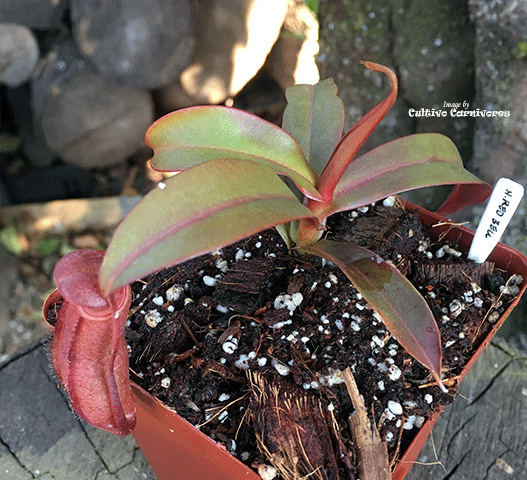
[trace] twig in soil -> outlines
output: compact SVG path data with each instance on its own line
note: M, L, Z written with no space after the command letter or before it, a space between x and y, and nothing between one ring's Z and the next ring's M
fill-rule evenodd
M390 333L386 333L386 334L382 340L384 343L386 345L388 341L392 338L392 335Z
M245 409L244 413L239 423L234 437L235 441L239 439L238 438L239 432L246 418L249 411L247 410L249 409Z
M152 361L157 357L158 357L162 350L162 348L160 348L156 353L152 355L148 361L148 363L154 362Z
M126 318L131 318L141 307L142 306L138 305L137 306L130 309L128 313L128 317Z
M386 411L383 411L379 418L376 427L379 432L383 426L385 421L386 421L387 415Z
M459 376L460 375L456 375L442 380L443 385L446 387L454 387L457 383ZM434 379L433 381L427 382L428 383L418 385L417 388L422 389L435 386L437 385L437 383Z
M497 298L491 305L487 311L484 317L479 324L474 338L477 338L480 330L485 321L490 314L493 309L500 303L501 299L514 276L510 276L506 283L504 287Z
M164 286L169 283L173 283L172 278L173 277L169 277L165 279L164 280L160 286L160 288Z
M204 422L198 425L197 424L197 428L201 428L202 427L213 420L218 416L224 411L234 404L244 399L247 395L248 394L245 394L240 397L239 397L228 404L223 406L219 409L217 413L216 413ZM205 411L217 409L219 407L213 407L208 409Z
M192 347L194 348L190 349L185 352L181 354L172 353L168 354L168 358L170 359L169 363L178 363L183 361L192 356L192 355L195 351L196 347Z
M346 468L348 473L356 470L355 469L352 460L353 453L346 447L345 442L342 436L340 426L339 428L338 422L335 416L334 411L330 411L329 414L330 420L330 424L332 431L333 437L336 443L336 449L338 457L344 464Z
M396 447L396 449L393 455L392 459L390 463L390 468L393 468L398 459L402 437L404 426L405 419L403 418L402 420Z
M226 366L215 360L210 360L204 368L204 372L213 372L219 375L227 381L230 381L238 383L244 383L244 377L235 374Z
M131 368L129 366L129 370L135 375L140 378L142 378L142 376L140 375Z
M370 422L363 400L360 395L356 383L349 367L342 372L343 377L354 407L356 411L349 418L349 422L353 437L358 447L359 471L360 478L363 480L391 480L391 474L386 443L381 440L379 433L375 425Z
M185 329L196 346L199 346L199 343L185 320L183 315L179 316L179 318L181 323Z
M380 217L385 219L389 217L388 216L378 211L374 210L373 209L373 213ZM395 232L399 237L401 236L399 235Z
M432 228L445 225L449 225L449 228L444 232L440 234L438 238L438 242L442 241L448 234L452 229L461 226L465 225L469 222L462 222L458 223L447 221L445 222L439 222L435 224L430 228Z
M400 208L404 211L406 211L406 205L405 200L401 197L397 195L395 197L395 201L394 208Z
M239 336L238 334L240 333L241 327L241 323L238 321L233 324L228 326L228 328L222 333L218 339L218 343L221 344L225 343L229 338L230 337L234 337ZM230 320L229 318L229 324L230 322L233 318L232 316Z

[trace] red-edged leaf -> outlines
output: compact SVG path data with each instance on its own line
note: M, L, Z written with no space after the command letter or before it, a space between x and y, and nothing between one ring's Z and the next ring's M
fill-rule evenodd
M466 206L480 203L487 199L492 192L492 187L478 179L478 182L463 182L455 185L450 193L441 206L437 209L436 213L445 216L460 210Z
M445 136L438 134L415 134L386 143L355 159L336 187L332 204L324 213L327 216L339 211L352 209L404 191L427 186L450 184L457 184L454 191L441 208L443 212L450 213L470 204L478 203L486 199L492 191L491 187L464 169L461 157L453 142Z
M371 251L354 244L322 240L316 244L302 249L307 252L315 254L337 264L363 296L378 313L391 333L409 354L428 368L440 387L444 389L440 379L441 360L442 356L439 331L432 312L423 298L411 283L394 267Z
M365 66L372 71L381 72L387 75L390 81L391 86L391 90L387 98L375 107L357 122L345 135L336 147L330 159L319 180L318 189L326 201L331 201L335 187L342 176L352 161L357 152L389 110L395 101L398 89L397 79L394 73L388 68L378 64L370 62L360 62Z
M150 163L154 169L162 171L181 171L195 165L216 159L245 159L264 164L279 174L289 177L305 196L321 200L321 196L315 187L319 177L310 166L296 140L284 130L254 115L237 109L218 106L202 106L178 110L167 115L154 122L146 132L146 143L155 151Z
M288 102L283 117L282 128L294 137L300 145L306 158L316 173L320 174L325 167L335 147L341 139L344 122L344 106L342 101L337 95L337 87L331 78L314 85L295 85L287 89L286 96Z
M306 206L302 205L286 185L271 169L252 161L237 159L222 159L196 165L167 180L163 189L157 188L148 194L125 218L116 230L106 253L99 277L102 291L107 292L162 268L217 249L270 227L304 217L313 217L312 213Z

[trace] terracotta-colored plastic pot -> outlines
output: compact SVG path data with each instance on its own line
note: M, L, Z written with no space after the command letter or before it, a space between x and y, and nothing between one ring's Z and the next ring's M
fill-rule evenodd
M160 480L260 480L260 476L234 457L221 445L212 440L136 384L131 383L136 402L137 414L137 422L133 434L142 451ZM489 258L499 268L511 274L521 274L525 281L519 294L498 321L459 376L459 382L463 378L489 343L518 302L527 287L527 259L521 253L502 244L498 244ZM459 249L468 251L474 233L466 228L445 225L446 219L407 202L407 208L418 211L421 222L427 225L443 224L432 229L432 234L435 238L444 232L448 239L456 242ZM409 447L402 455L392 475L392 480L402 480L411 468L438 418L440 413L436 413L426 421ZM52 296L46 302L45 308L59 299Z
M260 477L230 454L222 445L217 444L141 388L133 383L133 389L137 404L137 425L133 434L144 454L160 480L236 480L243 479L258 480ZM436 413L423 425L415 439L404 453L392 475L392 480L402 480L411 468L440 414ZM527 281L527 259L517 251L499 243L489 258L498 267L512 274L521 274ZM474 233L466 228L441 225L433 229L434 237L446 232L446 238L456 241L459 248L463 251L468 251ZM463 370L459 378L462 379L494 336L507 317L516 305L527 286L525 281L519 295L504 313ZM445 218L408 203L407 208L418 210L420 220L427 225L434 225L440 222L445 222Z
M132 434L160 480L239 480L244 479L259 480L260 476L236 459L221 445L217 444L137 385L133 384L133 389L136 400L137 412L137 425ZM505 320L519 301L521 296L527 287L527 259L521 253L502 244L498 244L489 258L497 267L510 273L523 275L525 280L520 293L498 321L493 329L484 340L459 376L459 382L465 376L482 352L488 345ZM392 480L402 480L410 470L439 416L440 411L426 421L409 447L402 455L392 475ZM469 249L474 233L466 228L443 225L432 228L432 234L435 238L446 231L446 238L456 242L459 249L465 252ZM414 205L406 201L407 208L418 211L421 222L427 226L445 222L445 218Z

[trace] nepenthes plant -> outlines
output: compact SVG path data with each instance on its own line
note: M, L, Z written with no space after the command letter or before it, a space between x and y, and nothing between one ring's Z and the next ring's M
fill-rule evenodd
M386 143L358 157L357 152L394 103L397 95L397 79L392 70L378 64L363 62L366 68L387 75L391 87L388 96L362 118L343 136L344 108L332 79L313 85L297 85L287 90L288 104L284 113L282 128L241 110L219 106L193 107L176 111L157 120L146 133L146 142L154 151L151 167L162 172L178 172L144 197L119 225L106 252L79 250L59 260L54 272L58 292L52 293L53 300L61 299L52 348L53 363L76 412L88 422L119 435L126 435L134 428L135 416L128 372L128 355L124 331L131 296L129 284L155 271L213 251L269 228L276 227L293 255L317 255L336 264L377 312L391 333L412 356L427 367L441 389L441 351L439 331L432 313L422 296L395 266L372 252L355 244L324 239L326 219L336 213L360 207L401 192L425 186L453 184L453 190L437 212L449 214L467 205L484 201L492 191L490 187L464 169L459 153L451 140L439 134L415 134Z

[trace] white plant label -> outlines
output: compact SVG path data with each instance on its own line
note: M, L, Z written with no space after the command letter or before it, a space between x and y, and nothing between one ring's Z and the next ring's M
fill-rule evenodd
M523 186L507 178L500 178L494 188L475 234L467 257L477 263L483 263L489 256L500 239L518 206L524 194L524 190Z

